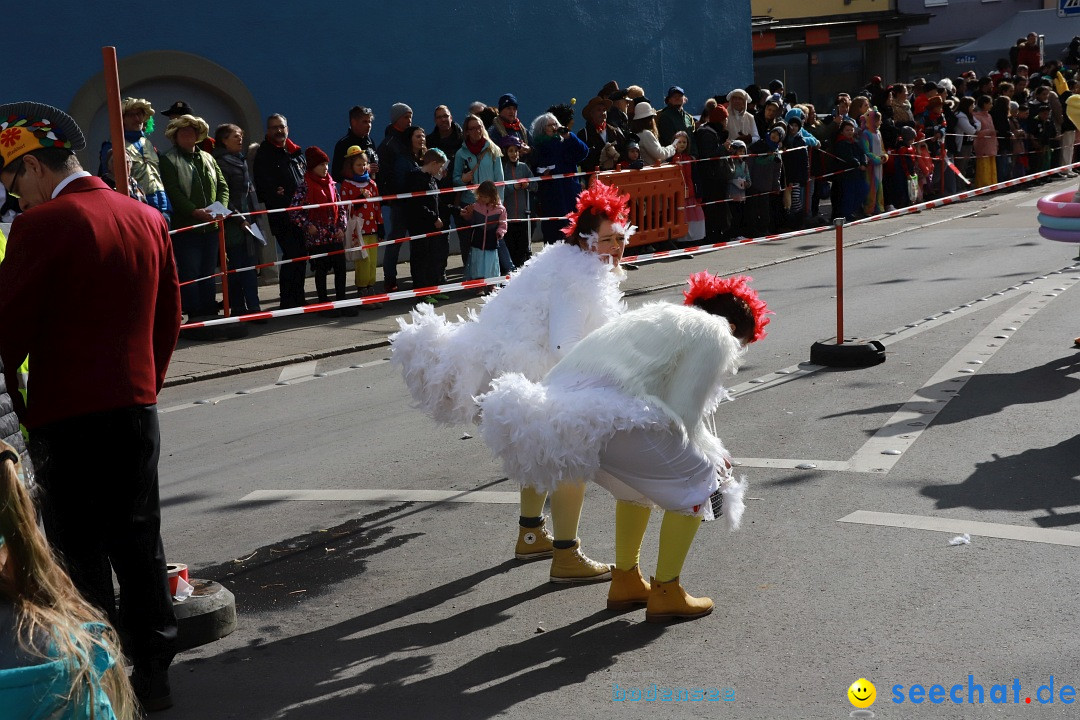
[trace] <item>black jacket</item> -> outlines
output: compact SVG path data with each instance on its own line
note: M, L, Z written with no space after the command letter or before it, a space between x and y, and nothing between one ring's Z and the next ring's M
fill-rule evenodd
M607 128L607 140L605 141L596 129L588 125L580 130L577 135L589 147L589 153L580 165L582 171L595 171L599 168L601 153L607 142L613 142L621 155L625 148L626 142L624 133L618 128L608 123Z
M290 154L285 148L289 146L280 148L268 141L263 141L256 153L254 161L253 176L257 196L267 209L271 209L288 207L294 194L306 171L306 162L302 150L298 147ZM279 196L275 190L281 186L285 192ZM282 212L269 216L273 218L283 218Z
M361 137L354 134L350 128L344 136L338 140L334 148L330 166L330 172L335 181L342 182L342 165L348 148L352 146L358 146L367 153L369 162L378 164L379 160L374 141L369 136Z
M427 195L411 198L405 200L408 231L410 235L418 235L436 231L435 221L440 219L439 195ZM400 192L419 192L439 189L436 178L417 167L408 173L405 179L405 183Z
M384 139L380 144L377 151L380 159L380 167L377 182L381 195L387 195L396 194L404 191L405 177L397 177L398 173L396 169L400 156L408 154L404 132L395 130L392 126L387 128Z

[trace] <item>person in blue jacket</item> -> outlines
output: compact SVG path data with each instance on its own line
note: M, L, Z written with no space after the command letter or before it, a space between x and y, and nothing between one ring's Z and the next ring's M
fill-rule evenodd
M538 177L575 173L579 164L588 156L589 147L567 127L559 121L553 113L547 111L532 122L533 159ZM542 181L539 185L540 211L543 217L560 219L541 221L541 229L545 243L549 244L561 241L565 237L561 230L567 223L564 217L575 209L577 198L581 191L581 184L577 177Z
M18 475L23 472L20 458L11 446L0 440L0 715L7 720L131 720L137 716L133 690L118 659L122 657L118 637L99 611L85 601L55 559L37 525L33 502Z

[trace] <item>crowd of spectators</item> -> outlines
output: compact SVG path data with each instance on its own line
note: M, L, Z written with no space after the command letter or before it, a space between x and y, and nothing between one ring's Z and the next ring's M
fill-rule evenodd
M360 246L429 232L439 235L409 244L411 280L415 287L445 283L450 230L457 227L464 271L508 273L528 259L534 229L549 243L561 239L564 220L589 173L639 169L679 162L685 179L684 207L690 230L684 241L711 242L854 218L1072 163L1077 131L1063 110L1066 99L1077 91L1080 39L1073 40L1064 62L1042 59L1036 35L1030 34L982 78L969 71L954 79L887 83L875 76L862 89L836 95L826 112L800 99L780 81L734 89L707 99L698 115L690 114L685 91L675 84L654 102L640 86L608 83L583 105L555 104L529 122L520 117L518 97L507 92L494 103L472 102L459 125L447 104L435 107L428 131L405 102L392 105L386 129L377 133L375 110L358 104L347 111L348 129L328 154L317 146L300 147L290 139L287 118L278 112L269 117L262 142L245 148L243 128L221 124L210 141L208 125L182 100L163 113L171 119L165 135L174 146L159 153L148 140L154 112L147 101L129 97L123 106L132 195L159 209L171 223L181 281L212 275L217 261L217 225L190 226L215 220L206 207L216 201L235 213L225 220L229 268L253 265L261 238L244 214L260 204L274 210L339 199L357 199L430 188L475 187L488 180L496 185L497 205L479 201L472 190L448 192L421 204L403 200L346 209L293 210L269 215L269 225L284 260L329 251L331 256L311 261L319 301L328 302L327 275L334 274L335 299L376 293L375 256ZM484 228L482 245L499 263L468 263L477 217L491 218L496 206L504 217L493 248ZM280 266L280 307L304 305L305 262ZM184 312L194 319L218 312L210 281L183 286ZM230 304L238 312L260 311L254 271L231 277ZM397 291L400 244L383 246L383 291ZM102 149L102 176L109 175L108 142ZM425 161L429 150L439 150L442 162ZM355 265L351 284L346 278L349 264ZM581 176L544 179L549 175L576 174Z

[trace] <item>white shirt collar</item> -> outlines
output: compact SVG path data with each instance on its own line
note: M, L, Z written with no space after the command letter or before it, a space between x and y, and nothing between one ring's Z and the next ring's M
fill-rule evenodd
M84 177L90 177L92 174L84 170L82 171L75 172L63 179L56 187L52 193L51 199L55 199L65 187L75 180Z

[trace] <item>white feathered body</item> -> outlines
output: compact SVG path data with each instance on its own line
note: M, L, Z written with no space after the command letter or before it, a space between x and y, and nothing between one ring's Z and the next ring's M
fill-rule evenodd
M477 399L482 409L481 435L511 477L542 491L579 478L594 479L600 467L599 455L615 431L665 425L701 450L722 474L729 455L711 427L711 416L724 395L723 377L736 372L744 353L740 342L731 335L728 321L696 308L658 302L627 312L582 340L539 382L515 372L494 379L491 391ZM720 483L702 489L704 503ZM733 481L729 491L746 486Z
M580 339L624 311L618 275L594 253L586 252L572 245L558 242L543 249L513 274L505 286L487 298L479 311L470 310L466 317L451 321L436 313L430 305L420 304L410 313L409 321L399 317L400 331L391 336L392 362L400 367L415 405L441 424L460 424L478 421L478 408L473 398L487 391L493 378L512 371L539 381Z

